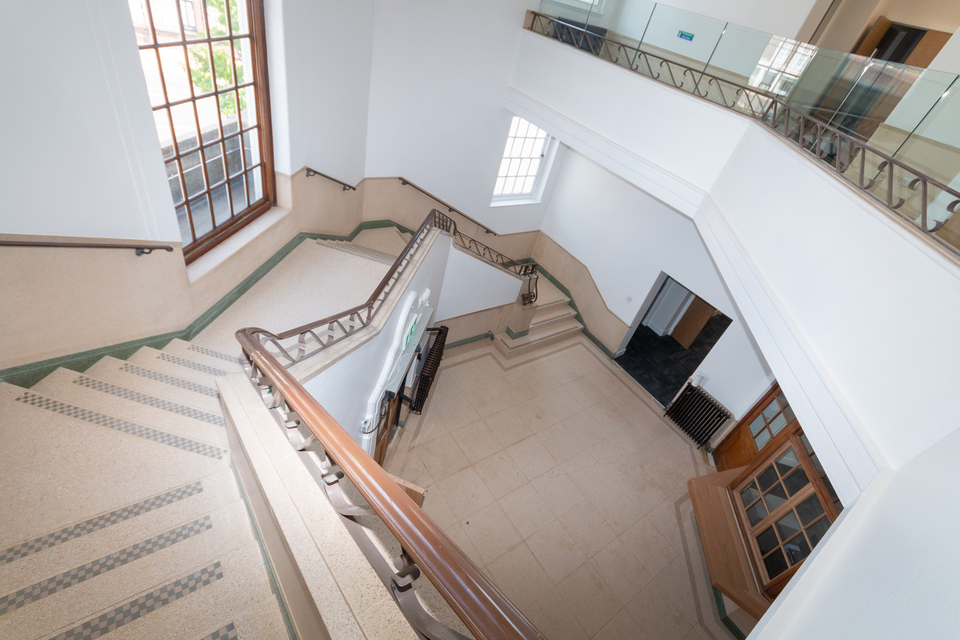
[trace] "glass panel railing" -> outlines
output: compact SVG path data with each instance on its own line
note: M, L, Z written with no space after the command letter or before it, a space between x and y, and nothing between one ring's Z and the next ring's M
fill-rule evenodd
M960 206L960 129L960 81L956 74L921 69L830 50L646 0L542 0L541 13L559 18L534 24L534 30L589 51L608 60L760 120L806 150L901 215L912 220L956 249L960 249Z

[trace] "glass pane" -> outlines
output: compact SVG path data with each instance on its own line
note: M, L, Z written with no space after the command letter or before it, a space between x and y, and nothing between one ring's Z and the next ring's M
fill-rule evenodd
M773 466L774 465L769 465L762 473L758 475L757 480L761 490L765 491L771 487L779 481L779 478Z
M232 179L230 183L230 191L234 213L239 213L248 207L246 198L244 176L240 175Z
M245 160L245 165L248 169L260 162L260 154L258 134L258 129L254 129L247 132L242 135Z
M751 526L754 526L766 517L767 513L763 501L759 501L753 506L746 510L747 515Z
M157 43L177 41L181 40L182 36L180 30L180 21L175 0L150 0L150 10L152 15L156 38Z
M181 161L182 163L188 198L191 198L205 189L205 184L201 165L200 152L198 151L185 156Z
M199 146L197 138L196 119L194 112L194 106L191 102L171 107L171 113L174 125L179 152L182 154L197 148Z
M249 192L249 199L251 204L252 204L263 198L262 183L262 169L258 169L247 173L247 180Z
M223 36L228 35L226 12L224 0L206 0L207 18L207 22L212 36Z
M239 90L239 105L241 125L243 129L249 129L257 124L255 88L251 86Z
M250 38L244 38L242 39L237 39L233 41L233 49L235 64L235 69L237 84L240 85L253 82L253 78L252 65L244 65L245 61L252 61L252 57L250 49Z
M772 579L787 569L787 564L785 559L781 550L778 549L764 559L765 567L769 578Z
M832 500L838 501L839 499L831 483L828 478L824 476L823 479L825 485Z
M185 206L176 207L176 214L182 242L185 246L193 241L192 234Z
M750 427L752 435L757 435L760 431L764 429L766 423L761 415L751 422Z
M141 64L143 69L149 95L151 106L158 106L165 103L156 52L150 49L140 51Z
M816 547L819 542L825 535L831 524L828 518L824 517L806 529L806 533L812 546Z
M783 487L778 483L776 486L764 495L764 500L766 501L768 509L772 512L787 502L787 497Z
M231 209L227 191L227 185L223 185L211 191L211 196L213 201L215 221L218 227L231 219Z
M765 429L754 438L758 449L762 449L772 437L770 434L769 430Z
M806 435L801 433L800 438L808 454L813 455L813 449Z
M796 507L796 512L802 524L806 526L815 520L821 515L825 513L824 509L818 496L815 493L802 502Z
M789 422L791 422L796 419L795 413L790 405L784 408L784 414Z
M159 53L165 86L166 86L168 102L174 102L190 98L190 81L187 75L185 59L185 50L183 46L161 47Z
M197 96L210 93L214 90L210 64L209 49L208 44L195 44L187 46L188 60L190 67L190 75L195 95Z
M780 412L780 408L775 399L763 409L763 415L768 422L772 420L775 415Z
M815 453L811 455L811 459L816 469L818 475L822 476L826 473L817 455Z
M219 127L219 120L217 110L217 102L216 97L209 96L196 101L196 106L201 128L201 137L204 144L217 140L220 136Z
M230 46L228 42L215 42L212 47L214 68L214 74L216 77L216 85L218 89L224 89L234 85L234 76Z
M782 408L787 406L788 404L785 397L783 393L781 393L777 395L777 400L781 407Z
M213 185L225 181L226 177L223 157L221 151L220 144L208 147L203 150L207 165L207 178L210 184Z
M787 425L787 419L783 413L778 415L771 421L769 426L773 434L775 435L781 431L783 427Z
M185 40L195 40L205 38L206 35L202 4L202 0L180 0L181 10L181 17L184 29Z
M138 45L153 43L153 35L150 28L146 5L146 0L128 0L129 7L137 39Z
M783 545L783 549L788 558L791 565L798 563L809 555L811 549L804 535L800 534Z
M232 137L224 141L227 154L227 165L230 176L235 176L243 171L240 146L240 137Z
M798 520L794 512L791 511L776 522L777 531L781 539L789 539L800 532L801 528Z
M236 92L230 91L218 96L220 111L220 118L223 129L223 136L229 136L238 132L239 126L236 105Z
M772 526L771 526L755 538L761 555L765 555L770 551L779 545L779 542Z
M785 476L788 472L799 464L799 460L793 448L791 447L777 459L775 464L781 476Z
M751 482L747 487L740 492L740 495L743 506L746 507L753 503L756 499L760 497L760 494L756 486L755 482Z
M190 202L191 215L194 223L194 230L198 239L212 231L213 225L208 201L205 195Z
M795 495L800 490L809 484L809 480L804 469L802 467L797 469L783 480L784 485L791 496Z
M702 70L719 42L727 22L657 3L643 37L642 49L676 62Z
M176 162L170 162L165 165L168 185L170 189L173 200L175 206L180 205L184 200L183 192L179 174L179 169Z
M249 32L249 22L247 12L247 5L246 0L229 0L229 5L230 23L233 34L243 34Z
M175 156L173 146L172 133L170 128L169 115L167 109L161 109L154 112L154 117L164 161Z

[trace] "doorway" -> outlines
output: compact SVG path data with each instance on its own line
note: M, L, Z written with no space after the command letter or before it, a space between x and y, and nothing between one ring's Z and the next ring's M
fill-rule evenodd
M615 358L616 362L663 406L668 404L698 367L732 321L701 298L672 278L667 276L622 354Z

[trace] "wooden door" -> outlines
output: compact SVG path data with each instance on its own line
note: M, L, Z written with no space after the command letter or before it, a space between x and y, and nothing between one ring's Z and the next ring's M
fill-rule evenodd
M705 325L713 315L715 311L713 307L697 296L690 305L680 320L672 331L671 336L682 346L686 349L690 347Z
M876 50L882 38L893 23L885 17L880 17L872 30L867 35L854 53L861 56L870 57Z
M382 466L387 450L399 407L400 399L396 396L388 402L388 408L386 412L377 427L377 435L374 458L377 464Z

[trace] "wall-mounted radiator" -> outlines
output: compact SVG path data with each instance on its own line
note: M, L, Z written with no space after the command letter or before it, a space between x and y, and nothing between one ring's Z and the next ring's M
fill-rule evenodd
M710 439L717 431L732 415L718 402L698 386L692 386L688 381L681 391L665 409L665 414L701 448L708 443Z

